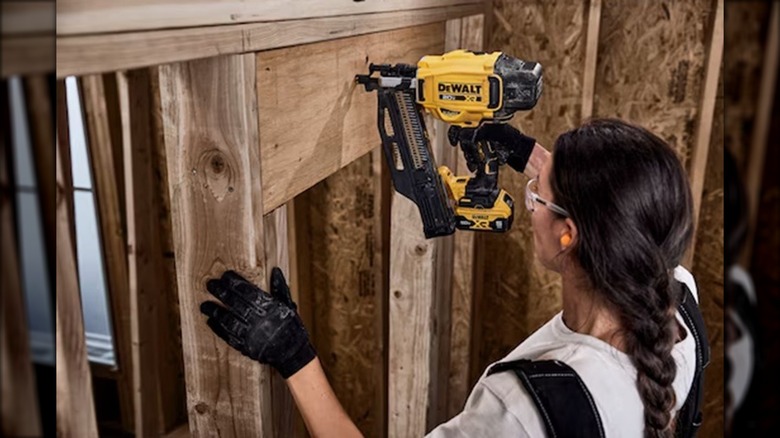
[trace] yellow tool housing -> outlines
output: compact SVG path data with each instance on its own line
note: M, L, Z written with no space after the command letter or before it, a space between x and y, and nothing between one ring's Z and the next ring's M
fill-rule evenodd
M482 120L495 120L495 112L501 109L503 98L502 93L503 87L502 78L493 71L501 52L485 53L478 53L462 50L456 50L440 55L425 56L417 63L417 102L436 117L447 123L462 127L477 127Z

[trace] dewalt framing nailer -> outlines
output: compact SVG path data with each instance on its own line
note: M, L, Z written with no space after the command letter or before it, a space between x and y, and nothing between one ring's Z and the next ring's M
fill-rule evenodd
M378 125L384 152L396 191L413 201L419 209L426 238L452 234L456 229L504 232L512 225L514 203L510 195L498 187L498 168L507 160L507 153L488 141L477 140L477 129L485 123L506 123L517 110L527 110L534 107L542 91L542 68L540 64L516 59L499 52L486 53L457 50L438 56L425 56L417 64L369 65L369 75L357 75L355 80L369 91L378 91ZM447 166L436 168L422 114L422 108L437 118L449 124L448 139L453 146L460 145L470 171L475 172L474 176L454 176Z

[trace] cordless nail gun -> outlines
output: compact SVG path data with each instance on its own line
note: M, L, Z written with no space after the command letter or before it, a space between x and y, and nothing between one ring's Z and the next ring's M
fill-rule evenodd
M503 232L511 228L514 204L512 197L498 186L498 169L506 160L508 153L500 145L477 139L478 128L484 123L506 123L517 110L528 110L534 107L542 92L542 68L539 63L523 61L499 52L487 53L456 50L437 56L425 56L416 65L400 64L369 64L369 75L357 75L355 80L369 91L378 91L378 125L384 153L396 191L413 201L419 209L426 238L452 234L456 229ZM472 176L454 176L447 166L436 167L422 113L422 108L435 117L449 124L448 138L452 146L460 145Z

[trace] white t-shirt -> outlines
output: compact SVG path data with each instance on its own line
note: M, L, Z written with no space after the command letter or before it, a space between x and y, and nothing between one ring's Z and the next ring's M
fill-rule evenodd
M636 370L627 355L605 342L595 337L574 332L565 325L560 312L499 362L521 359L542 360L557 359L572 367L579 375L592 395L601 418L607 437L642 437L644 430L644 408L636 384ZM434 429L428 436L432 438L471 437L546 437L544 425L535 405L515 373L511 372L501 372L486 377L486 370L473 389L462 412L447 422ZM675 410L680 410L692 385L696 362L695 341L679 313L676 318L688 333L686 337L674 346L672 354L677 364L677 373L673 385L677 396ZM675 269L675 277L686 284L698 302L697 290L692 275L681 266Z

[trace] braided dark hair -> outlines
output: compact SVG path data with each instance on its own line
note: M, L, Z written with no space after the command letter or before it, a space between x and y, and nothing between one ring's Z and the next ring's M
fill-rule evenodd
M674 151L661 139L645 129L615 119L597 119L563 134L555 142L550 182L555 201L567 210L579 231L574 254L598 294L617 314L624 330L626 351L637 370L637 388L645 407L645 437L672 437L674 432L673 412L676 396L672 385L678 369L671 354L677 335L675 312L682 293L679 283L673 280L673 270L679 263L692 237L692 201L686 174Z

